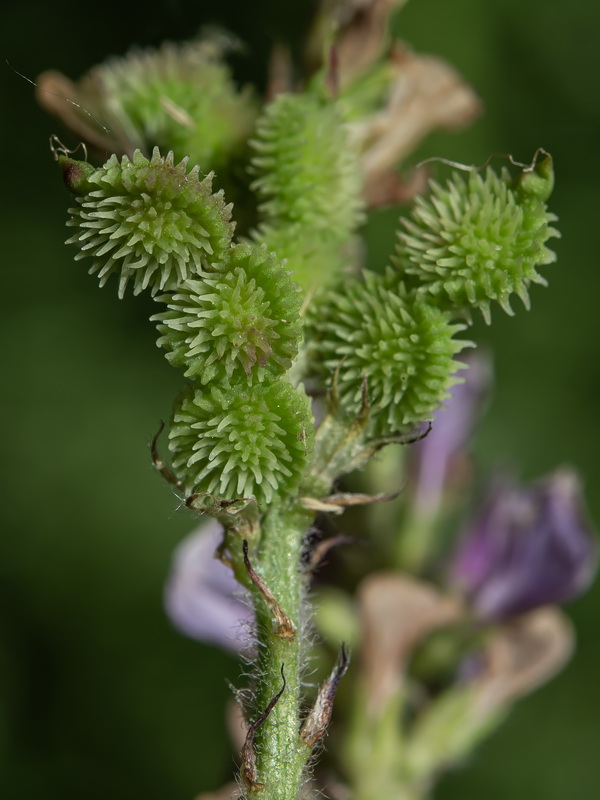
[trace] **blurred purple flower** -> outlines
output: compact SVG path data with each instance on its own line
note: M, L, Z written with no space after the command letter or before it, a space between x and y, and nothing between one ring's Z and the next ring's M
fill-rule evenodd
M478 420L480 410L491 382L491 369L489 359L478 351L465 358L469 368L458 373L465 381L454 386L446 403L435 415L430 433L422 440L412 445L409 451L409 465L410 481L414 494L414 508L417 513L427 516L436 516L455 468L464 457L469 439Z
M569 470L560 470L530 487L523 487L505 484L496 486L481 514L469 526L457 553L453 566L454 578L464 589L478 617L488 620L503 620L545 605L563 603L581 593L593 579L596 563L596 539L583 514L579 479Z
M187 636L205 642L209 642L236 653L249 645L252 641L251 628L253 617L249 602L243 602L244 591L236 581L230 569L213 556L222 539L223 529L217 521L211 519L203 524L179 544L175 551L170 572L165 589L165 609L174 626Z

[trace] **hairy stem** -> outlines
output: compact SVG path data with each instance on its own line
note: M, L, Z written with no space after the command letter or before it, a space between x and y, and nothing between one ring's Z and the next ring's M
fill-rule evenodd
M254 743L256 783L251 785L247 782L247 800L296 800L300 795L305 766L311 750L299 735L303 646L303 629L304 579L300 567L301 552L305 533L311 521L311 515L298 509L274 506L270 509L264 518L259 552L254 557L254 567L291 624L294 633L282 633L281 626L261 591L254 589L258 642L258 682L255 709L257 717L282 689L282 673L285 679L285 689L268 716L256 731Z

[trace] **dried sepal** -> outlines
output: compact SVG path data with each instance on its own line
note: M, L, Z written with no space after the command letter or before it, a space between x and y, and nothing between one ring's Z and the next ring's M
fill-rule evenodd
M273 627L274 635L281 639L292 641L296 636L296 627L293 622L283 609L272 591L266 582L256 571L252 565L248 552L248 541L243 539L243 554L244 564L247 575L254 587L256 591L261 597L270 614Z
M415 647L434 631L458 621L464 614L464 608L461 602L438 591L434 586L400 573L388 572L376 572L364 579L358 588L358 598L363 640L361 652L361 670L364 677L367 701L372 714L378 715L398 692L405 680L409 662Z
M156 148L150 161L137 150L131 161L126 155L120 161L114 154L104 165L86 177L86 192L76 194L77 207L71 208L67 225L76 229L76 233L66 242L78 246L77 260L87 257L94 259L89 273L97 273L102 287L113 272L119 274L119 296L123 297L128 281L133 280L135 295L149 286L154 294L158 290L173 290L182 282L223 259L229 250L232 236L231 207L225 204L222 192L212 193L212 174L201 179L197 165L188 173L188 158L175 165L172 152L163 157Z
M215 272L201 272L197 280L188 280L180 285L174 294L161 296L156 299L167 304L168 310L153 317L161 334L157 344L167 350L167 358L173 365L184 367L186 377L198 379L202 384L227 379L250 382L280 375L289 368L297 353L302 334L302 324L299 314L302 298L298 288L280 261L263 247L240 244L231 248L223 265L214 265Z
M327 292L325 300L315 304L311 311L311 326L319 344L314 353L322 374L332 381L335 374L336 389L343 408L353 414L357 414L363 401L363 384L366 379L371 430L375 435L386 436L406 430L428 418L447 396L447 390L458 380L452 376L462 365L453 357L469 343L452 338L465 326L450 323L448 315L414 296L387 288L387 278L366 272L364 282L350 280L336 291Z
M454 313L463 314L473 307L479 308L486 321L490 321L490 302L496 302L511 315L510 298L516 294L528 308L530 283L546 284L545 280L537 271L537 267L552 263L556 256L546 245L547 240L560 234L549 224L557 218L548 212L545 204L553 185L552 159L547 155L533 168L527 168L515 182L505 169L500 176L489 167L483 175L472 169L466 178L457 173L444 187L431 181L431 195L417 199L410 220L403 220L405 230L399 234L397 267L418 291L435 297L435 302Z
M370 114L354 122L352 130L361 150L361 163L369 192L415 150L423 139L431 132L438 129L455 130L470 124L481 112L481 104L475 92L447 62L436 57L412 52L404 43L396 42L390 54L388 67L391 72L389 90L384 103Z
M339 684L346 672L350 663L350 656L343 642L337 662L327 679L321 684L313 707L304 721L300 733L300 737L309 747L313 748L326 735L331 719L334 701Z
M305 60L311 73L323 68L323 55L328 52L327 46L331 39L332 29L336 31L335 43L336 53L336 70L339 84L343 88L355 82L368 73L378 61L389 37L389 21L395 10L405 4L406 0L320 0L305 48Z
M271 384L264 383L245 388L239 386L231 387L227 383L204 390L187 390L175 407L169 445L174 471L187 491L213 493L224 498L255 497L258 502L270 503L275 496L292 493L300 481L310 460L313 444L313 422L307 395L282 380Z

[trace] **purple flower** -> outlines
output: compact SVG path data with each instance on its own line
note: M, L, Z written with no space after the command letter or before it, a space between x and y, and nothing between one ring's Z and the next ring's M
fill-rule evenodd
M249 602L243 602L244 591L236 581L230 569L213 556L222 539L223 529L216 520L212 519L203 524L195 531L182 541L175 551L170 573L165 589L165 608L170 619L176 628L187 636L205 642L209 642L236 653L250 644L252 638L250 633L253 617Z
M478 617L488 620L502 620L548 604L564 603L581 593L592 580L596 563L596 540L582 512L580 484L575 474L566 470L560 470L530 487L502 484L494 488L483 511L469 526L457 553L453 567L454 577L464 589Z
M452 475L464 457L468 442L479 416L479 411L491 381L491 371L488 358L477 352L466 358L469 368L464 373L464 382L454 386L447 402L435 415L431 431L425 438L411 446L409 468L414 494L414 509L418 514L431 517L437 514Z

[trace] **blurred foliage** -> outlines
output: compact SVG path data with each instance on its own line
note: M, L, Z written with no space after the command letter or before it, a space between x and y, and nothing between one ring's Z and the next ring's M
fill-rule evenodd
M222 709L229 692L224 679L237 680L239 667L226 655L182 638L170 628L161 607L162 588L174 544L195 525L151 468L147 446L162 416L167 417L180 378L154 347L154 333L146 318L155 308L145 297L119 304L112 291L101 291L63 245L68 198L46 144L50 132L64 133L34 105L31 87L6 66L1 70L4 168L2 207L3 285L2 333L3 523L0 544L0 795L12 799L190 800L197 792L219 786L232 772ZM600 111L593 86L599 73L600 10L594 0L549 4L541 0L411 0L398 18L396 31L416 49L445 56L473 83L485 102L487 112L467 133L430 136L414 159L434 155L480 165L493 152L508 152L527 162L539 145L553 153L558 174L552 209L560 216L559 262L547 270L551 288L532 290L533 310L510 319L496 312L492 329L479 323L474 333L495 354L496 395L476 442L483 478L497 465L516 469L525 480L546 473L560 463L576 464L585 477L592 516L600 520L597 399L600 392L599 317L600 274L595 263L600 160L596 157ZM447 777L435 796L441 800L474 797L553 800L597 798L600 773L597 751L600 700L600 585L570 609L580 636L577 657L561 677L527 701L463 771ZM235 61L239 76L261 83L271 41L299 35L311 3L164 0L144 9L114 1L67 10L34 0L26 4L11 0L2 7L2 55L29 78L52 66L75 78L111 53L123 53L129 45L184 38L209 22L231 29L247 44ZM378 212L366 227L371 264L392 248L395 213Z

